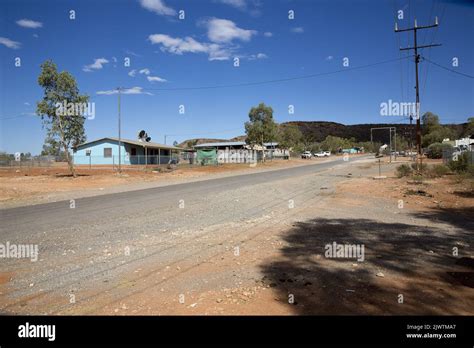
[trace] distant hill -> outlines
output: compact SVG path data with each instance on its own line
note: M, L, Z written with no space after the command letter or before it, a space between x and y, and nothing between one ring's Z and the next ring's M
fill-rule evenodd
M355 138L357 142L370 141L370 129L380 127L395 127L398 135L409 138L411 134L415 135L415 121L412 126L408 124L365 124L345 125L340 123L323 121L291 121L282 124L290 124L298 126L304 137L310 142L321 142L329 135L345 138ZM229 139L213 139L203 138L187 140L178 145L186 148L189 141L197 141L197 144L212 142L235 141L245 141L246 136L242 135ZM389 135L388 130L373 130L374 141L389 143ZM461 136L468 123L455 125L444 125L453 129L459 137Z
M310 142L321 142L329 135L345 138L355 138L357 142L370 141L370 128L387 127L395 127L397 134L406 138L410 137L410 134L415 134L415 123L411 126L408 124L364 124L346 125L334 122L318 121L295 121L284 123L285 124L292 124L298 126L304 137ZM387 142L389 141L389 135L388 130L374 130L373 133L374 141ZM464 129L465 123L460 125L445 125L454 129L457 134L461 135Z
M192 139L189 139L182 142L178 144L178 147L185 148L189 148L188 143L193 143L194 145L198 145L203 143L218 142L222 142L229 141L228 139L224 139L208 138L196 138Z

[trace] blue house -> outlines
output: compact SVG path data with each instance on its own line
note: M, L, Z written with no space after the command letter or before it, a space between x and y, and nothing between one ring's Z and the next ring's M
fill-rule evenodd
M182 149L177 147L151 142L146 142L124 139L120 139L113 137L106 137L78 145L74 150L73 155L74 164L95 165L117 165L119 162L119 143L120 145L120 154L121 164L126 165L165 164L167 164L171 158L176 158Z

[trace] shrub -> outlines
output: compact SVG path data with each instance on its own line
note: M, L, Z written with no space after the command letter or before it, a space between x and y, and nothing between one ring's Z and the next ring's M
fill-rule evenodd
M429 144L427 151L427 157L430 158L435 159L439 159L443 157L443 151L449 149L453 148L450 144L442 143L434 143L430 145Z
M427 175L432 178L441 177L447 174L450 170L447 166L443 165L434 165L429 167L428 166Z
M418 169L418 165L417 162L413 162L412 164L411 162L411 167L413 170L417 170ZM427 167L427 164L426 163L422 163L420 168L422 172L426 171Z
M409 165L405 164L402 164L396 168L396 173L398 178L400 178L411 175L413 171L411 167Z
M416 175L413 175L413 179L414 183L418 184L422 184L423 183L423 179L424 179L423 175L418 174L414 174Z
M465 172L468 170L469 164L468 152L466 152L459 155L457 161L455 161L451 160L448 164L449 168L453 171L457 172L458 173Z

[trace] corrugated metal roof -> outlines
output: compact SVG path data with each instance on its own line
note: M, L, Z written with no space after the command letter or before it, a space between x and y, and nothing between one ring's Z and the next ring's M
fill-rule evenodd
M135 145L143 147L152 148L170 149L173 150L183 150L180 148L176 147L158 143L150 142L141 142L137 140L124 139L120 139L121 142L124 143ZM77 148L80 148L95 142L108 139L119 142L119 139L115 137L105 137L103 138L97 139L92 141L86 142L77 146Z

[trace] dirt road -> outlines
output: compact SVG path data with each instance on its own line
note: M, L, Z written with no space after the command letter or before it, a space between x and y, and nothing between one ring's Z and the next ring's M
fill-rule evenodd
M2 243L39 244L39 258L36 263L26 259L1 259L0 308L3 313L40 314L106 314L119 315L154 314L474 314L474 296L472 290L472 214L460 220L443 219L443 213L424 215L409 204L400 210L396 197L371 195L367 187L381 184L371 179L377 172L373 158L327 163L114 194L78 199L72 202L66 201L0 211ZM334 242L365 245L364 261L325 257L325 246ZM387 174L394 169L386 164L383 169ZM459 255L453 256L453 246L458 249Z

